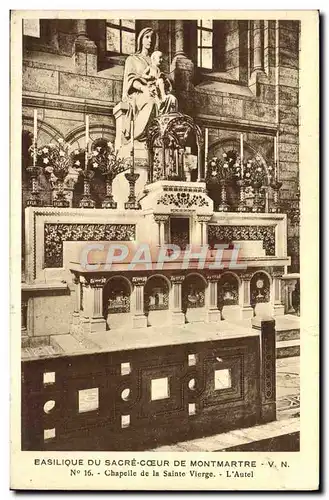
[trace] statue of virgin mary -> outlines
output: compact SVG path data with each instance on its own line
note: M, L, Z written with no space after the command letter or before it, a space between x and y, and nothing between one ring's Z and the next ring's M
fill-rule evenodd
M146 132L148 124L159 114L167 113L177 111L177 100L175 96L171 94L167 94L165 100L162 104L160 110L154 95L153 95L143 75L146 69L150 66L151 62L150 56L154 49L156 38L156 34L152 28L146 26L139 34L137 40L137 49L135 53L127 57L125 64L123 86L123 93L122 100L129 103L129 109L126 116L123 132L127 140L131 137L133 123L133 138L143 142L146 138Z

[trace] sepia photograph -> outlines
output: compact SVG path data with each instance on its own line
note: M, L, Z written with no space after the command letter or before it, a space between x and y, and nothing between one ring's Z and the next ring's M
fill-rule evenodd
M228 477L253 477L252 452L301 452L300 374L303 273L301 267L300 99L301 40L303 25L298 15L272 17L275 12L235 12L235 18L214 12L186 12L177 18L171 11L143 17L142 13L126 11L123 19L105 19L77 11L74 16L19 13L15 23L21 42L21 129L19 135L21 166L20 193L16 192L20 215L21 322L20 343L20 451L32 453L35 465L58 465L72 455L51 452L186 452L201 453L194 466L196 476L212 458L205 452L239 452L244 465L232 465L232 455L216 455L215 469ZM179 474L156 453L152 457L164 477ZM115 454L107 454L109 475L115 476ZM133 476L134 467L129 459L124 469Z

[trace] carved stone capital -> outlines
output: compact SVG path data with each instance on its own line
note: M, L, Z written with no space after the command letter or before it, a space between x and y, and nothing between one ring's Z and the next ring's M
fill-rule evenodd
M282 267L275 267L277 268L273 268L272 273L271 273L274 278L281 278L283 276L284 272L284 268Z
M169 219L169 215L163 214L154 214L154 218L155 222L159 223L164 222L164 223L168 221Z
M99 277L91 277L89 280L89 284L91 288L103 288L106 283L107 279L105 276L101 276Z
M212 217L212 215L197 215L197 221L200 223L206 223L210 221Z
M186 276L175 275L174 276L170 276L170 279L172 283L180 284L184 281L185 277Z
M243 274L242 272L240 276L242 281L251 281L251 279L254 273L248 272L244 272Z
M210 282L218 282L220 280L221 276L220 274L210 274L206 276L207 281Z
M136 277L132 277L132 284L135 286L143 286L145 285L147 281L147 277L143 276L134 276Z

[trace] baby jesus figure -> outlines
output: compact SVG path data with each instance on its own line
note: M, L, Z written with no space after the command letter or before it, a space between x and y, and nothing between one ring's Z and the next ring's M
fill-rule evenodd
M163 61L163 55L161 51L154 51L151 56L151 63L145 70L142 76L147 82L151 93L155 98L157 102L159 109L161 109L161 107L164 103L166 99L166 95L170 93L172 89L172 86L170 81L161 70L160 68Z

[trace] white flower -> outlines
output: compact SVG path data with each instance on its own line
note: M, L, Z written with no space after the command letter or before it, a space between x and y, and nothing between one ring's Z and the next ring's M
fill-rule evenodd
M45 166L45 171L48 173L52 173L53 171L53 167L49 166L47 166L46 168Z
M61 157L65 156L65 155L64 151L60 151L59 153L59 157L60 155Z
M101 147L98 146L96 149L99 153L101 151Z
M261 172L262 170L261 166L260 168L259 166L257 169L258 172Z
M268 169L270 172L272 170L272 166L269 166Z
M95 161L93 164L93 168L97 168L98 166L98 165Z
M217 165L216 164L214 160L212 161L211 161L210 165L213 166Z
M107 144L110 149L113 150L113 145L111 141L110 140Z
M46 152L47 154L49 150L48 149L48 148L44 147L42 150L42 152L46 154Z
M98 156L98 151L93 151L93 156Z
M78 155L79 154L79 150L77 148L74 152L75 155Z
M228 163L225 162L223 165L224 166L222 167L227 169L228 167Z
M58 141L60 144L64 142L65 141L61 138L59 138Z
M43 163L48 164L49 163L49 159L48 158L44 158L43 161Z
M227 158L227 154L225 153L223 153L223 158Z
M248 171L245 175L246 177L250 177L250 173Z
M80 164L81 164L79 160L77 160L74 164L78 166L80 166Z

